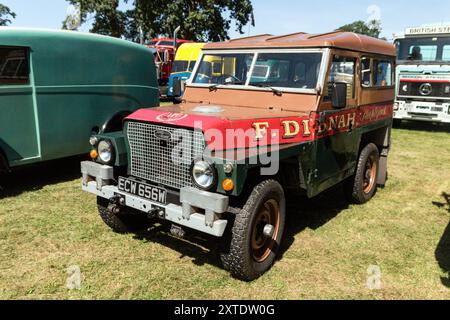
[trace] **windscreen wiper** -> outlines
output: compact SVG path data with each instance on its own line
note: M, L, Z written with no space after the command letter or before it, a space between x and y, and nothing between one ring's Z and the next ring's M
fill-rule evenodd
M255 85L251 85L257 87L266 88L270 89L276 96L281 96L283 95L283 91L277 89L271 86L264 84L259 84Z
M210 92L215 91L216 91L219 86L237 85L240 83L227 82L225 83L220 83L214 84L208 87Z

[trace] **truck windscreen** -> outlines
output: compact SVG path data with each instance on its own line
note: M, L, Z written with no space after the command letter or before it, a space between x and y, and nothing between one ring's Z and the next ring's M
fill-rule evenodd
M450 62L450 37L429 37L416 37L396 40L397 54L397 59L400 61L405 61L429 63L445 61L443 62Z

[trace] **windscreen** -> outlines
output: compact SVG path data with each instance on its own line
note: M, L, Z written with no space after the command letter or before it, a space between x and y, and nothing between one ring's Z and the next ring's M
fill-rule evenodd
M194 79L194 83L205 84L222 84L245 85L249 71L253 61L254 54L246 54L242 53L230 54L217 54L211 55L207 54L203 56L201 63Z
M405 61L429 63L445 61L443 62L450 62L450 37L419 37L415 38L400 39L396 41L397 53L397 59L400 61Z
M302 89L316 89L321 68L322 56L322 52L310 53L280 53L240 53L230 54L226 53L222 54L205 54L201 61L193 82L199 84L224 85L228 84L237 85L247 85L257 87L272 87ZM256 60L253 67L254 56L257 55Z
M249 85L254 86L267 86L285 88L316 89L320 70L322 58L322 53L266 53L259 54L250 80Z

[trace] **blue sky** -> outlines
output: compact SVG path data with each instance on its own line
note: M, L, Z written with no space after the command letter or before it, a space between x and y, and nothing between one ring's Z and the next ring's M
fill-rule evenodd
M253 35L263 33L284 34L302 31L313 33L331 31L342 25L358 20L367 20L371 17L381 17L384 35L391 40L393 33L398 33L408 27L426 24L448 22L450 21L450 1L436 0L336 0L279 0L275 1L261 0L253 0L256 22L256 28L245 28L246 35ZM68 6L67 2L63 0L0 0L0 2L8 6L18 15L12 26L24 27L60 28L66 14ZM231 37L239 37L238 33L231 31Z

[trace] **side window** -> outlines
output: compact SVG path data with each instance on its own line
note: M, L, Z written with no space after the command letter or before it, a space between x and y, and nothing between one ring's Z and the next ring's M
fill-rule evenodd
M0 85L19 85L28 84L29 80L28 50L24 48L0 48Z
M365 87L370 87L371 85L372 74L371 63L371 59L367 58L362 58L361 63L361 73L362 85Z
M393 69L391 61L386 59L381 59L365 57L361 59L361 70L362 86L368 88L375 87L388 87L393 86Z
M392 66L390 62L391 61L381 60L374 60L373 69L374 67L374 86L379 87L381 87L392 86L393 82L392 81Z
M355 69L356 59L354 58L334 56L329 75L327 82L327 92L325 96L326 101L331 99L329 92L331 87L333 83L347 83L347 99L349 100L354 99L355 95Z

